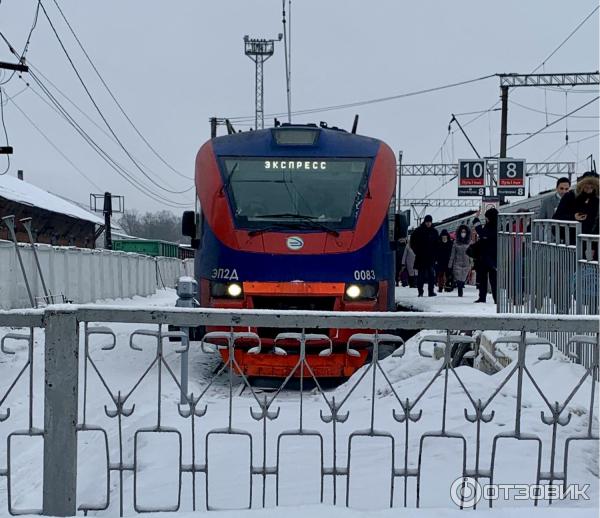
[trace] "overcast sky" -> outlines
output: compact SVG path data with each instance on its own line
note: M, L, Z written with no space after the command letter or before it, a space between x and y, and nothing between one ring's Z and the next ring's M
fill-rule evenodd
M209 136L209 117L254 116L254 65L243 53L243 36L275 38L281 30L281 0L126 0L59 0L60 6L108 85L143 135L180 176L163 164L135 133L101 85L60 16L53 0L42 1L83 79L115 133L140 166L157 183L175 192L191 188L196 151ZM400 94L503 72L531 73L598 4L597 0L411 1L387 0L292 0L292 110L321 107ZM15 149L8 175L23 169L27 180L50 191L86 203L90 192L108 191L125 196L127 207L154 211L169 207L140 193L106 164L56 112L40 100L41 88L25 73L21 79L16 75L3 85L5 122L10 143ZM396 150L404 150L404 163L448 162L475 156L462 135L456 132L446 139L450 114L486 110L499 100L499 81L495 77L456 88L361 107L295 117L294 122L326 122L350 129L355 112L360 114L359 133L380 138ZM102 133L108 131L73 72L42 11L26 57L36 74L95 141L138 181L143 181L152 191L176 203L193 203L193 189L184 194L166 193L146 179L116 143ZM531 161L579 161L578 171L586 170L586 156L598 153L598 101L573 116L508 152ZM509 133L533 132L595 97L599 87L577 87L568 92L530 88L511 89L509 99L542 113L509 104ZM598 71L598 10L537 72ZM0 31L21 53L35 13L36 0L1 0L0 5ZM265 64L265 113L281 112L286 109L283 43L276 44L275 56ZM500 111L490 111L465 128L481 155L492 155L499 151ZM403 195L410 197L456 197L456 180L441 188L441 179L403 180ZM75 165L80 173L35 130L16 104ZM531 192L553 185L552 179L536 179ZM14 61L5 44L0 41L0 60ZM84 111L102 130L85 118L62 94ZM432 211L436 219L451 214L446 208ZM456 115L463 125L478 114ZM523 139L524 135L509 136L509 146ZM0 71L0 82L10 79L9 73ZM567 127L570 145L564 146ZM0 173L7 165L1 157ZM4 135L0 130L0 145L4 145ZM13 96L16 105L5 98Z

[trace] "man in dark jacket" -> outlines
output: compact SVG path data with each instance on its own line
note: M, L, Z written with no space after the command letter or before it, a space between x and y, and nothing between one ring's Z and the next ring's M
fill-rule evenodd
M421 225L413 231L410 240L410 245L415 255L415 261L414 266L418 273L417 280L418 296L423 296L424 283L428 283L428 296L436 296L435 291L435 273L434 268L438 243L438 232L433 226L431 215L426 215Z
M479 284L479 297L475 302L482 303L486 302L488 282L489 281L494 302L496 302L497 272L497 229L498 211L494 208L490 208L485 212L486 224L482 227L480 226L476 227L478 235L478 246L477 277Z

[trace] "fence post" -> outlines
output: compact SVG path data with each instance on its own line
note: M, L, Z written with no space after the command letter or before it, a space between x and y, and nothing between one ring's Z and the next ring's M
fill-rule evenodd
M45 315L45 376L44 409L44 448L43 471L43 514L51 516L74 516L76 512L77 446L78 396L78 329L77 314L75 310L48 310Z
M583 294L582 287L582 274L581 270L583 255L583 241L580 235L581 231L581 225L579 222L576 226L576 246L575 269L575 300L576 314L582 314L582 310L583 306L582 301Z

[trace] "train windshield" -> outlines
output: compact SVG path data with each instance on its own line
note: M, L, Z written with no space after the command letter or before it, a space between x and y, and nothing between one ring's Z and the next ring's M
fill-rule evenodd
M352 159L310 158L272 158L224 158L224 188L228 192L237 227L257 229L274 226L293 228L309 221L321 224L324 228L341 229L353 229L368 180L368 161L364 159Z

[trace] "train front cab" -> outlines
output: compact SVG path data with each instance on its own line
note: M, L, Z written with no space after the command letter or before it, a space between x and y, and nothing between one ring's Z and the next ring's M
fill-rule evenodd
M252 170L247 167L248 155L226 163L222 156L231 155L232 145L218 145L215 139L202 146L197 159L196 178L202 212L195 220L193 213L185 215L187 232L194 235L201 307L317 311L386 311L394 309L394 256L390 246L390 225L388 211L395 186L395 161L391 149L378 141L370 157L358 157L369 164L364 180L352 201L357 211L350 227L331 228L327 225L300 223L288 219L264 222L257 216L249 229L249 221L239 221L238 214L245 212L241 187L245 175L256 174L254 161ZM297 339L275 339L279 333L301 333L300 329L264 328L235 328L235 331L254 331L261 339L261 354L249 352L257 344L252 340L236 342L235 359L246 376L286 378L298 362L299 344ZM369 330L304 328L306 335L325 335L328 339L312 338L306 341L307 360L316 377L347 378L365 363L368 353L368 343L352 346L358 353L347 354L347 342L351 335ZM356 147L330 146L314 150L310 162L326 169L341 153L342 159ZM345 137L362 140L366 137L335 134L332 140L338 142ZM255 145L259 155L267 156L271 150ZM301 175L297 173L293 189L299 189ZM288 212L278 206L268 211L283 214ZM223 359L228 360L228 349L220 348ZM295 148L282 151L290 155L300 152ZM230 330L221 328L207 328L205 332ZM289 245L298 239L302 246ZM221 137L232 141L235 136ZM253 132L255 138L264 132ZM321 160L312 160L316 153Z

